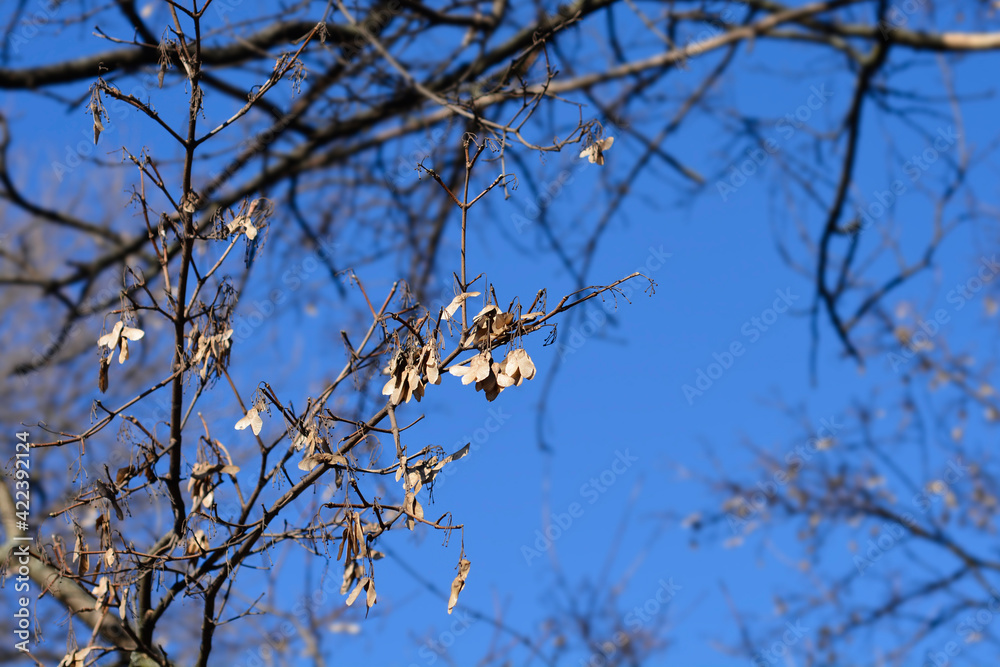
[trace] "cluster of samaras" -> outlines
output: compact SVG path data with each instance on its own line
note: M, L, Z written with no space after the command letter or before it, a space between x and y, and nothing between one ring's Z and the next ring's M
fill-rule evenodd
M512 348L501 362L494 361L491 348L505 340L510 340L510 334L545 313L531 312L518 321L513 313L501 311L497 305L489 304L474 317L469 333L469 342L481 351L472 358L448 368L448 372L461 378L464 385L475 383L476 390L485 392L488 401L493 401L502 390L510 386L517 386L534 377L536 369L527 352L521 347ZM414 398L419 401L423 395L426 384L440 384L440 349L436 337L422 346L412 345L399 347L382 373L390 376L382 391L396 405ZM477 293L463 293L444 310L451 318L465 297L478 295Z

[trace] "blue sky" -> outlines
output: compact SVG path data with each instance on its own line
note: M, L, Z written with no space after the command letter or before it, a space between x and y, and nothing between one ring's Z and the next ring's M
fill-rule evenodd
M857 435L854 402L887 412L882 428L893 431L899 417L900 380L883 357L869 358L863 374L844 352L822 314L816 385L810 379L810 309L815 285L785 264L776 250L776 238L790 243L794 256L812 272L815 260L797 244L792 216L799 216L815 243L824 213L799 194L786 197L777 160L800 160L827 199L839 165L836 156L811 154L805 139L810 132L828 131L844 113L853 82L837 59L808 45L758 43L742 52L712 101L762 118L761 135L775 138L777 151L724 202L716 184L751 143L725 132L736 124L695 116L665 147L709 178L703 191L694 197L659 163L642 173L600 244L587 284L608 284L642 266L653 267L654 296L637 280L630 304L621 301L611 317L596 304L582 308L552 346L542 347L540 337L525 344L539 368L538 377L490 402L449 376L422 401L399 410L402 423L426 413L427 419L407 433L412 447L435 443L450 452L471 441L478 445L434 491L434 505L422 498L428 518L450 512L466 529L443 547L438 533L393 531L380 540L393 555L376 564L379 601L357 635L329 635L330 665L355 661L404 667L446 663L420 650L420 638L450 639L446 601L429 593L412 569L446 593L462 546L473 567L457 612L473 608L532 636L545 616L563 605L548 558L554 552L571 589L586 581L605 588L630 572L618 606L622 623L634 607L655 599L665 580L678 586L676 593L649 621L672 646L649 664L747 665L747 655L727 656L711 647L715 639L735 644L739 638L722 586L760 633L802 620L773 612L774 592L809 580L791 571L801 556L791 531L778 527L769 546L755 537L736 548L724 548L725 529L695 547L679 520L694 511L718 507L722 499L694 478L710 470L709 449L737 479L767 481L768 473L752 467L748 441L782 455L817 432L823 419L843 423L845 442ZM350 315L321 271L314 271L284 307L234 352L235 378L245 401L257 381L264 380L299 407L345 362L337 332ZM538 228L517 229L511 218L531 200L526 186L505 202L498 191L471 213L470 272L486 271L503 304L517 295L526 306L543 286L551 304L574 286L552 257ZM869 201L899 178L906 185L893 210L905 248L915 252L927 232L930 208L920 188L944 177L959 148L947 147L912 181L904 165L928 147L928 139L867 105L855 188ZM950 343L990 355L997 344L984 334L986 289L960 310L947 297L957 282L966 282L995 245L993 230L983 221L962 224L944 243L932 269L887 298L887 305L910 299L923 318L942 308L951 316L941 332ZM68 114L48 101L20 94L6 98L5 113L37 133L14 138L13 151L37 177L21 179L29 191L65 200L87 188L87 169L72 170L61 182L51 179L51 164L90 133L90 117L81 110ZM990 94L998 56L983 53L954 66L954 88L971 97L961 105L965 145L986 160L969 180L985 206L997 196L995 159L989 151L997 107ZM583 168L572 150L545 159L550 179L566 168L574 175L547 209L562 242L576 250L610 198L597 166ZM275 279L301 259L281 230L276 230L249 282L244 304L267 295ZM473 664L495 640L492 624L475 621L453 633L453 664ZM912 61L902 52L891 63L913 68L895 81L926 93L941 94L941 72L931 55ZM163 135L130 113L100 146L161 147ZM683 390L737 341L745 350L703 394L689 401ZM537 406L546 376L563 345L569 345L542 424L550 451L540 451L536 435ZM292 555L279 579L287 601L304 594L300 564L308 562L316 579L324 562ZM213 421L234 445L251 442L227 426L241 416L234 402L220 386ZM641 150L635 140L618 133L603 169L623 174ZM83 208L130 217L121 206L134 173L126 170L106 201L86 196ZM824 573L842 574L853 567L843 531L828 542ZM526 558L553 513L573 521L539 558ZM772 124L802 108L823 85L831 94L793 133ZM358 272L374 302L396 278L385 263ZM747 334L746 323L767 315L782 293L793 302L758 338ZM678 103L669 97L648 107L639 127L657 128ZM668 92L676 79L695 78L716 62L713 54L666 78ZM955 119L914 114L912 121L932 138ZM950 446L939 430L931 435L931 469L943 465ZM90 52L96 40L76 31L61 48ZM457 254L457 226L452 224L441 251L446 261ZM900 465L917 473L919 453L898 449ZM795 423L775 403L801 407L806 423ZM966 438L985 443L989 433L973 419ZM876 244L888 215L864 232ZM803 643L816 640L814 623L804 620ZM892 264L880 259L872 275L888 275ZM792 643L787 665L803 664ZM560 664L587 664L581 652ZM332 562L328 576L339 582L341 568ZM479 174L484 183L493 179L493 165ZM256 577L244 571L249 598ZM871 657L864 647L854 657L862 664Z

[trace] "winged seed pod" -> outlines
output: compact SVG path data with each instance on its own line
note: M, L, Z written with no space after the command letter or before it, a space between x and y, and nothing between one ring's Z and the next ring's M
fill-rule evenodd
M484 380L491 374L492 357L490 351L486 350L477 355L470 360L468 366L460 365L454 365L449 368L449 373L458 377L462 378L462 384L465 385Z
M472 297L480 296L481 292L464 292L454 297L448 306L444 309L445 315L448 319L452 318L465 300Z
M432 384L440 384L440 373L439 369L440 355L436 341L433 340L422 348L420 360L419 364L428 382Z
M255 437L261 432L262 426L262 420L256 407L248 410L245 416L238 421L235 425L235 430L245 430L249 425Z
M119 362L121 364L129 358L128 345L129 340L137 341L143 338L145 334L143 330L127 326L120 320L115 325L111 332L101 336L98 340L98 345L102 347L106 347L113 353L115 349L120 347Z
M475 387L476 391L484 391L488 401L492 402L499 394L503 390L504 386L500 384L500 379L501 369L499 363L494 362L491 366L489 375L484 379L476 383Z
M475 381L475 390L484 392L488 401L492 402L505 387L518 386L525 380L529 380L534 377L536 370L531 358L524 349L518 348L511 351L501 363L493 362L491 353L487 350L470 359L468 365L456 365L449 368L449 373L462 378L462 384L469 384Z
M457 603L459 595L464 588L471 566L471 562L465 558L461 558L458 568L458 572L451 585L451 594L449 598L448 609L448 614L451 614Z
M604 165L604 159L603 152L611 148L614 141L614 137L609 137L602 140L598 140L586 147L579 155L580 158L587 158L591 164Z
M504 375L510 378L515 386L520 386L524 380L530 380L535 376L536 369L530 357L523 348L517 348L509 353L502 364Z
M498 306L491 304L483 308L473 319L473 342L478 345L486 345L489 341L498 337L507 331L513 323L514 317L512 313L501 311Z
M410 398L415 397L419 402L423 395L423 383L416 368L409 366L405 366L398 369L383 387L382 394L390 397L392 404L397 405L403 402L409 402Z

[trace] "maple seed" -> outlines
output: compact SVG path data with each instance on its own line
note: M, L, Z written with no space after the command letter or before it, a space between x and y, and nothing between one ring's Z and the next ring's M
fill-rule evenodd
M503 373L511 378L516 386L520 386L524 380L530 380L535 376L536 369L530 357L524 349L519 348L510 352L505 359L503 366Z
M448 369L449 373L462 378L462 384L470 384L475 381L475 391L484 391L488 401L492 402L504 388L511 386L519 386L524 380L533 378L536 371L534 364L525 350L519 348L510 352L502 362L493 362L491 353L487 350L470 359L468 365L453 366Z
M609 137L605 139L596 141L584 149L579 155L580 158L587 158L591 164L603 165L604 161L603 152L611 148L614 141L614 137Z
M239 420L235 426L235 430L244 430L249 426L250 426L255 436L259 434L262 428L262 420L258 412L257 408L251 408L244 417Z
M115 349L120 347L119 362L122 365L129 357L128 344L128 340L137 341L143 338L145 334L143 330L136 328L126 326L123 321L118 321L115 325L111 332L102 336L98 340L98 345L102 347L107 347L112 353Z
M457 604L458 598L465 585L471 566L471 562L465 558L461 558L458 568L458 572L451 585L451 593L448 604L448 612L450 615Z
M390 397L391 405L396 405L414 398L419 402L422 398L427 384L440 384L440 353L435 339L419 348L408 344L397 349L382 372L390 377L383 387L382 394Z
M440 375L439 368L440 354L435 341L430 342L422 348L420 363L427 380L430 384L440 384Z
M494 362L490 368L490 372L484 379L477 381L475 387L477 391L484 391L488 401L491 402L497 397L504 387L500 383L500 372L501 374L500 364Z
M453 366L449 369L449 373L462 378L462 384L467 385L473 382L479 382L488 378L492 372L492 358L491 353L487 350L477 355L471 359L468 366Z
M482 309L473 319L473 341L478 345L484 345L490 340L498 337L505 333L513 323L514 317L513 313L503 312L496 305L490 304Z
M480 296L481 292L463 292L455 297L445 309L445 314L448 319L452 318L457 310L461 307L461 305L467 298Z

